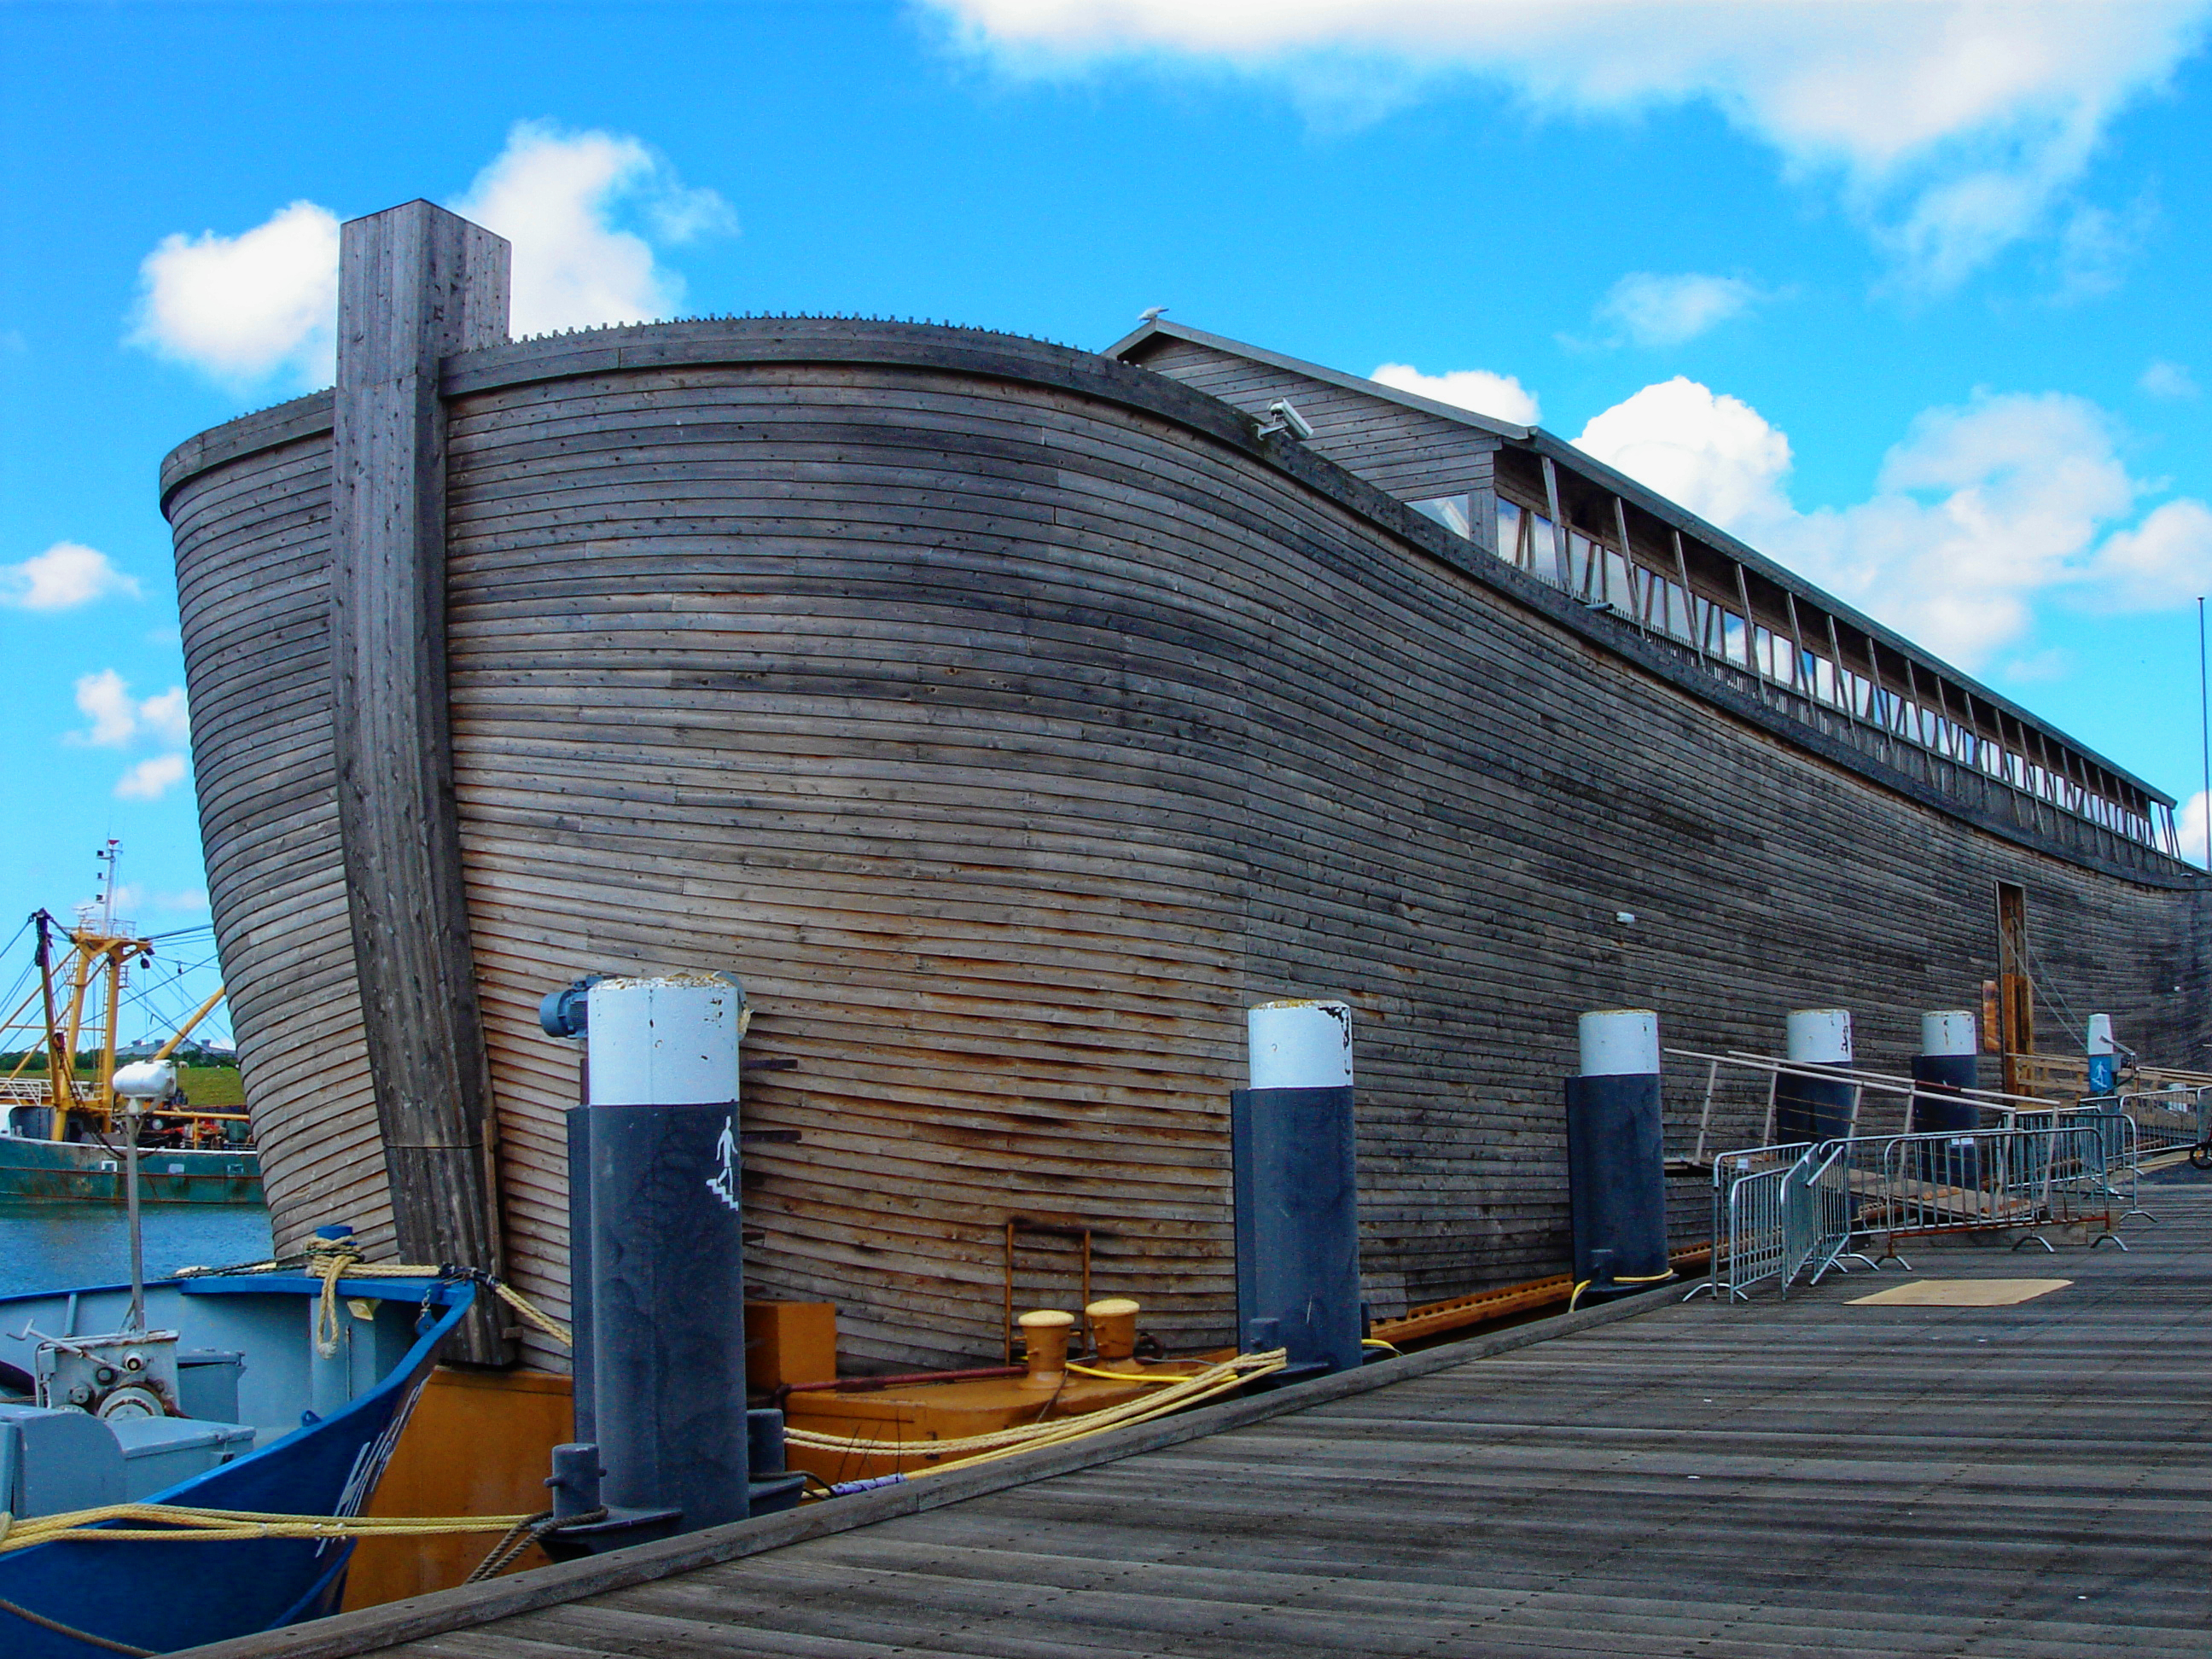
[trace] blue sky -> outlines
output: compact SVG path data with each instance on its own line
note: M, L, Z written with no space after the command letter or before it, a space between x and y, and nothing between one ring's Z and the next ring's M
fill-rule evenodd
M1910 633L2185 800L2200 787L2194 596L2212 586L2212 320L2207 320L2212 102L2207 3L1540 5L1506 0L946 0L925 5L0 5L0 618L15 690L0 742L17 784L0 805L0 922L89 896L95 846L114 835L140 919L171 929L204 919L167 539L154 487L160 457L189 433L325 379L331 227L418 194L474 211L516 242L519 322L545 326L698 312L810 310L948 319L1097 348L1125 333L1141 307L1363 374L1389 363L1587 444Z

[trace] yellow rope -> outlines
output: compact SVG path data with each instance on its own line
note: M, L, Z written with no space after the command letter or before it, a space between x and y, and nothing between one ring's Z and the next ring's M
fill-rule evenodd
M119 1504L24 1519L0 1513L0 1555L53 1541L229 1541L259 1539L337 1539L380 1537L418 1537L479 1532L506 1532L536 1517L512 1516L437 1517L324 1516L228 1510L148 1504ZM162 1524L121 1528L100 1524L117 1521Z
M1662 1283L1674 1279L1678 1275L1672 1267L1661 1274L1639 1276L1617 1276L1607 1282L1619 1285L1640 1285ZM1571 1313L1577 1310L1580 1295L1591 1287L1595 1280L1585 1280L1572 1286L1567 1310Z
M905 1473L908 1480L1040 1449L1046 1446L1067 1444L1117 1427L1131 1426L1234 1393L1249 1381L1285 1368L1285 1351L1278 1350L1269 1354L1239 1357L1270 1362L1255 1366L1215 1368L1228 1374L1203 1389L1188 1395L1157 1395L1133 1403L1135 1408L1109 1422L1098 1420L1109 1415L1106 1413L1091 1413L1037 1426L1057 1431L1022 1443Z
M1133 1372L1120 1372L1089 1367L1071 1362L1065 1364L1065 1370L1071 1374L1102 1380L1152 1385L1170 1385L1188 1381L1194 1373L1159 1376Z
M489 1288L527 1322L566 1347L574 1348L573 1332L548 1316L503 1281L488 1273L415 1264L366 1261L352 1239L318 1239L307 1243L299 1264L276 1260L221 1269L184 1268L177 1277L249 1275L301 1270L321 1282L314 1336L316 1351L323 1358L335 1358L340 1344L337 1287L341 1279L421 1279L463 1278Z
M1095 1412L973 1436L937 1440L866 1440L787 1428L787 1444L802 1449L842 1454L883 1455L899 1458L941 1458L951 1453L963 1464L1081 1437L1109 1429L1146 1421L1237 1389L1249 1381L1285 1368L1285 1352L1279 1349L1267 1353L1239 1355L1196 1373L1167 1382L1159 1393ZM946 1464L908 1474L929 1473ZM1104 1373L1121 1381L1124 1374Z

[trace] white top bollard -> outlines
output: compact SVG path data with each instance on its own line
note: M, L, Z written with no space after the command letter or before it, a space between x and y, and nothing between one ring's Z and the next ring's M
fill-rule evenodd
M1260 1005L1248 1010L1249 1085L1253 1091L1286 1088L1340 1088L1352 1085L1352 1009L1344 1002L1327 1000L1286 1000Z
M2091 1016L2087 1021L2085 1045L2085 1052L2091 1056L2114 1054L2116 1051L2111 1017L2107 1014L2099 1013Z
M1850 1013L1847 1009L1791 1010L1786 1017L1786 1058L1792 1062L1850 1066L1854 1060Z
M1656 1011L1644 1009L1621 1009L1583 1012L1578 1021L1581 1075L1589 1076L1656 1075L1661 1071Z
M1978 1053L1976 1016L1970 1012L1961 1011L1925 1012L1922 1018L1922 1054L1933 1057L1972 1056Z
M650 978L602 980L588 990L588 1091L591 1103L598 1106L716 1104L736 1102L738 1096L738 1055L746 1003L741 985L721 975L693 972Z

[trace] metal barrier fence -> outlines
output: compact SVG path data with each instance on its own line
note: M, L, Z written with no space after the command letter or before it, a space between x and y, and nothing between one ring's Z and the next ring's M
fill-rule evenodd
M2140 1148L2147 1155L2186 1151L2212 1142L2212 1088L2177 1085L2157 1088L2124 1090L2113 1097L2118 1109L2136 1122Z
M1892 1259L1907 1266L1897 1245L1912 1237L1987 1229L2014 1229L2051 1250L2040 1230L2069 1224L2094 1225L2093 1245L2108 1239L2125 1249L2115 1229L2120 1220L2146 1213L2136 1205L2139 1152L2135 1123L2123 1114L2088 1108L2017 1113L2006 1127L1972 1131L1845 1138L1808 1146L1767 1146L1722 1154L1713 1169L1714 1249L1710 1279L1697 1289L1735 1301L1771 1279L1784 1296L1801 1277L1812 1284L1850 1258L1873 1268Z
M1708 1285L1698 1288L1737 1295L1771 1277L1788 1283L1802 1264L1791 1261L1785 1184L1812 1148L1801 1144L1748 1149L1723 1155L1713 1164L1713 1246Z

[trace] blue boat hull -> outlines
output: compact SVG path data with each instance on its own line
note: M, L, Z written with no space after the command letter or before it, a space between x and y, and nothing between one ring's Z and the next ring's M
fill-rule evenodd
M305 1278L269 1276L167 1282L149 1288L149 1322L246 1351L255 1425L296 1401L295 1426L271 1439L274 1425L261 1427L262 1445L248 1455L157 1493L144 1501L297 1515L356 1514L371 1495L434 1363L436 1347L463 1316L472 1293L467 1285L374 1279L341 1281L340 1295L368 1304L368 1321L349 1310L345 1359L318 1362L307 1344L318 1284ZM337 1611L351 1542L270 1540L219 1543L57 1542L0 1556L0 1598L106 1639L160 1653L238 1637ZM105 1328L118 1291L100 1291L0 1299L0 1358L28 1370L28 1349L67 1316L75 1332ZM13 1659L112 1659L112 1651L48 1631L0 1609L0 1652Z

